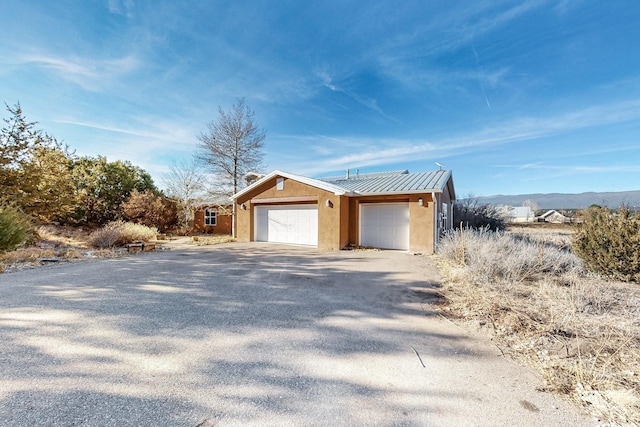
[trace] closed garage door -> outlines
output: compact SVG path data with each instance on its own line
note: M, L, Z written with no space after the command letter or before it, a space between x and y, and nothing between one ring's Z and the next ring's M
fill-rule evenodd
M285 206L262 206L256 207L255 226L255 240L257 241L307 245L317 246L318 242L318 214L317 205L287 205Z
M369 246L378 248L408 250L409 248L409 207L408 203L390 203L386 204L360 204L360 244L363 246Z

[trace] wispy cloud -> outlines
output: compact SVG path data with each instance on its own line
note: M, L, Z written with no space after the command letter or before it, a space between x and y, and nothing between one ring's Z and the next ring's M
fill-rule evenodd
M623 174L627 175L640 173L640 165L619 164L619 163L601 166L566 164L553 164L555 165L539 163L523 168L523 165L499 165L495 167L507 170L512 169L521 171L526 169L531 170L531 174L518 174L517 178L519 182L532 182L557 179L567 179L573 177L587 177L608 175L607 176ZM506 176L512 176L507 173L499 173L493 178L502 179Z
M415 57L417 47L422 56L431 56L456 50L471 43L475 40L488 33L506 25L532 11L544 6L549 2L545 0L529 0L497 13L495 12L496 2L478 2L468 7L453 9L450 14L442 13L438 14L436 19L426 22L423 26L392 38L386 43L380 44L376 54L389 55L398 58L406 56ZM434 31L438 33L440 37L432 37Z
M525 117L512 120L490 127L448 138L425 140L374 138L358 138L340 137L346 142L338 145L331 141L336 137L323 141L324 136L314 136L313 145L336 147L322 162L316 161L298 164L299 172L314 174L358 166L363 167L433 158L443 158L477 151L489 147L522 142L561 134L565 132L640 119L640 98L622 102L602 105L545 117ZM536 164L525 164L518 167L537 168Z
M316 73L317 77L321 80L323 86L332 91L341 93L355 101L359 104L377 113L383 117L394 122L399 122L397 119L389 115L380 107L375 99L362 95L352 90L343 87L334 82L333 78L325 71ZM339 104L340 106L345 107Z
M445 21L440 24L446 29L449 36L441 43L431 45L432 53L453 50L465 45L493 30L503 26L516 19L534 10L544 6L547 1L541 0L528 0L499 13L492 13L493 2L483 3L477 10L469 9L469 13L462 13L461 15L451 17L449 22Z
M618 164L614 165L599 166L587 165L569 165L565 164L561 165L556 164L552 165L539 162L534 164L516 165L518 164L508 165L498 165L494 167L500 168L522 170L530 169L535 170L555 171L573 175L574 174L582 173L586 174L599 173L631 173L640 172L640 165L622 165Z
M141 65L141 61L133 54L113 59L97 60L90 58L83 58L75 56L67 58L46 54L23 54L16 59L19 64L35 66L54 72L57 76L65 80L70 81L88 90L96 90L105 86L106 83L112 80L116 77L137 70Z
M462 48L471 48L477 60L481 59L473 46L476 41L487 34L500 29L531 12L545 6L549 2L545 0L529 0L505 10L496 11L496 2L478 2L472 6L456 9L454 13L442 13L437 15L437 20L428 21L420 28L414 29L380 44L370 55L376 63L379 72L412 89L429 89L438 90L444 86L444 90L449 90L451 84L458 84L462 81L474 80L480 83L485 101L490 105L485 88L498 86L509 74L510 68L504 67L489 71L458 71L449 64L444 68L438 58L456 52ZM435 32L439 37L432 37ZM422 57L421 61L415 60Z
M133 11L135 7L134 0L108 0L108 8L110 13L120 15L129 18L133 17Z
M19 62L23 64L35 65L55 71L65 75L73 75L85 77L96 77L96 72L88 67L80 63L83 61L71 61L44 55L26 55L19 58Z
M195 140L194 131L177 124L170 124L158 121L156 125L151 125L145 126L141 129L137 129L125 128L97 123L84 122L68 120L53 120L57 123L66 124L115 133L160 141L169 142L173 144L193 144Z
M554 7L553 9L557 14L562 15L567 13L572 10L572 9L581 5L584 1L585 0L560 0Z

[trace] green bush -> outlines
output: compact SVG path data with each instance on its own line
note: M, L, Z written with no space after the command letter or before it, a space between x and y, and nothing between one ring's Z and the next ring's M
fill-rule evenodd
M21 245L34 240L35 234L33 227L28 217L18 209L10 206L0 206L0 253L11 251L17 248Z
M632 215L629 209L622 207L615 212L599 206L592 206L583 212L583 222L579 225L573 241L573 250L583 261L586 267L595 272L607 275L619 280L640 282L640 218Z

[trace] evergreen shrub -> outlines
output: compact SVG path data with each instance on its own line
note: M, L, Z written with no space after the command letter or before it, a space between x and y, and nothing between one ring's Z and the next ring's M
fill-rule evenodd
M35 233L29 217L17 208L10 206L0 206L0 253L11 251L26 243L34 240Z
M614 212L607 208L593 205L583 212L583 222L579 224L573 243L573 252L583 260L585 266L592 271L610 276L619 280L640 282L640 219L637 215L633 215L629 209L623 206Z

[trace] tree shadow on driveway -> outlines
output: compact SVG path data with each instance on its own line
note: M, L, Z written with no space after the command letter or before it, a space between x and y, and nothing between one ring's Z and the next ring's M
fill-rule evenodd
M350 425L513 425L513 413L521 420L538 422L539 414L518 405L521 385L533 380L509 373L510 365L495 365L497 351L482 345L436 315L425 302L437 295L438 276L429 258L398 252L324 252L303 248L261 244L230 244L151 254L115 260L55 266L0 276L0 375L0 422L4 425L22 425L34 418L53 425L139 425L137 416L147 413L147 425ZM508 377L498 390L488 384L499 376ZM535 409L546 405L542 398L532 404Z

